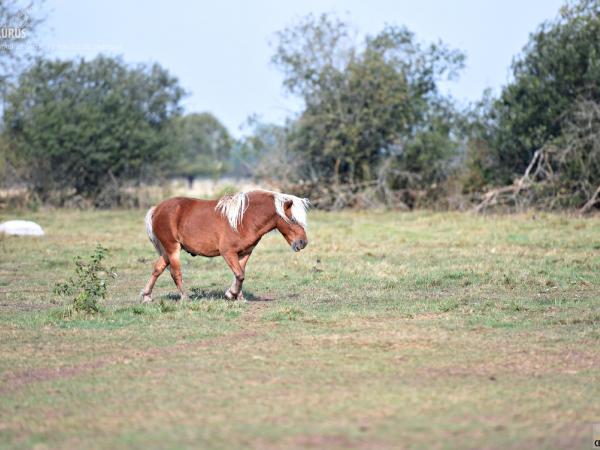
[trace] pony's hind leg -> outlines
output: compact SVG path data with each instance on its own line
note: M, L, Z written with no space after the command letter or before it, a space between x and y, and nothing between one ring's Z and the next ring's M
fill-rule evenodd
M180 299L185 300L186 296L183 287L182 275L180 259L180 245L178 244L173 250L169 252L168 256L170 268L170 272L180 294Z
M160 255L157 261L155 262L153 272L145 287L141 293L142 303L148 303L152 301L152 291L156 282L158 278L164 271L168 264L164 256Z

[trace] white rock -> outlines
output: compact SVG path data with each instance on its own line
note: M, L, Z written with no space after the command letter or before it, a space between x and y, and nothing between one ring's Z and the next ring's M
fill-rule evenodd
M11 220L1 223L0 224L0 233L5 233L11 235L21 235L38 236L42 236L45 234L41 226L36 223L31 221L19 220Z

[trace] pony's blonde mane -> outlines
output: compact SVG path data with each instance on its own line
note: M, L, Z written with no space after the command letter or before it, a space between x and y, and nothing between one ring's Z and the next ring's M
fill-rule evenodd
M275 212L289 224L290 220L285 214L284 205L287 201L292 201L291 214L293 218L290 218L305 229L307 228L307 210L309 206L309 200L297 197L293 195L270 191L262 190L253 191L242 192L222 197L217 204L215 210L221 213L228 221L233 230L237 230L242 221L249 204L248 199L248 194L252 192L262 192L273 196Z
M285 215L284 204L288 201L292 201L291 214L291 219L303 228L307 230L307 211L310 204L309 200L306 198L300 198L295 195L272 192L276 211L279 216L289 223L290 219Z
M248 206L248 198L246 192L239 192L239 193L223 196L217 203L215 210L221 213L226 218L233 229L237 231L237 227L241 224L244 214Z

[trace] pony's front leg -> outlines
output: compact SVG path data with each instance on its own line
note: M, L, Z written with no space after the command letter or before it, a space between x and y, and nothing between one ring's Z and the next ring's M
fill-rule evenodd
M223 257L233 272L234 274L234 279L230 288L226 291L225 296L231 300L235 299L244 300L242 291L242 287L245 276L245 266L251 254L247 254L240 259L237 253L224 254Z
M237 292L237 300L245 300L242 289L243 281L245 277L245 270L246 264L250 256L250 253L239 259L239 263L241 268L244 275L243 279L238 281L238 278L234 276L234 278L231 288L226 292L234 293L232 292Z

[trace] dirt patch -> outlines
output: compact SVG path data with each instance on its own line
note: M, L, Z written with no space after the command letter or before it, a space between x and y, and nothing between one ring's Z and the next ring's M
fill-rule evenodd
M423 368L420 376L428 378L449 377L467 377L471 376L486 377L493 381L500 375L509 374L516 374L530 376L541 376L547 374L569 374L574 375L581 371L600 369L600 356L595 353L578 350L566 350L558 352L528 351L525 350L509 354L495 360L470 364L466 363L460 366L433 367Z
M308 434L295 436L276 442L271 442L262 440L256 443L255 448L268 449L333 449L369 449L374 450L390 448L390 445L372 439L364 438L352 438L348 436L336 434Z
M25 385L41 382L50 381L59 379L70 378L79 374L102 367L107 364L106 360L99 359L94 361L74 366L48 368L30 369L18 372L6 374L3 380L3 386L0 390L0 394L4 394L11 391L19 388Z
M188 350L206 348L214 346L231 344L241 340L253 338L258 334L256 330L244 330L232 334L190 342L181 343L165 347L156 347L129 352L125 355L117 355L107 358L102 358L76 365L71 366L38 368L15 372L8 372L4 374L0 391L0 396L29 385L37 383L71 378L79 375L88 373L109 365L120 364L128 364L135 360L160 357Z
M577 423L575 424L562 424L554 427L552 426L547 427L544 435L536 438L528 438L510 446L512 450L527 450L537 448L577 449L593 448L592 435L593 437L592 426L590 423ZM491 450L498 449L498 446L489 445L481 448L484 450Z
M412 349L419 349L421 350L434 348L434 344L430 341L425 339L405 339L407 338L394 339L393 336L387 336L383 338L379 335L353 335L332 334L328 335L303 336L300 340L303 346L323 348L332 347L343 347L363 349L397 350Z
M37 301L33 300L29 301L24 301L20 300L17 302L6 302L0 303L0 309L5 314L19 312L34 312L58 306L54 303L43 301ZM20 290L19 294L29 293L33 299L37 299L39 296L43 296L47 293L41 290L32 290L27 292L23 290ZM2 296L9 291L0 292L0 296Z
M290 443L292 447L307 448L318 448L320 449L325 448L330 449L339 448L343 449L352 448L367 448L371 449L378 448L383 448L383 446L377 446L372 443L349 438L349 437L341 435L308 435L295 437Z

